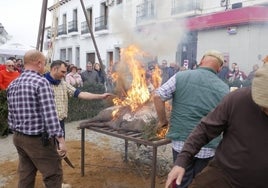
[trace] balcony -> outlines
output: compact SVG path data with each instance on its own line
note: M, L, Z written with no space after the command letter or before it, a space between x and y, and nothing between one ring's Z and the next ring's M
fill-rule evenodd
M66 35L67 33L67 28L66 24L61 24L63 25L58 25L58 36L62 35Z
M195 14L201 10L201 5L200 0L186 0L183 2L180 0L172 0L171 15L182 14L189 13L191 12Z
M89 33L89 29L86 21L82 22L81 23L81 34L85 34Z
M102 16L95 18L95 31L106 30L108 29L108 22L107 17L103 16Z
M136 14L137 14L136 18L136 22L138 23L145 20L150 20L154 18L155 18L155 11L156 11L155 7L154 3L155 4L154 0L150 0L152 1L148 1L144 3L137 5Z
M68 22L68 33L75 32L77 32L78 31L77 20L73 20L73 21Z

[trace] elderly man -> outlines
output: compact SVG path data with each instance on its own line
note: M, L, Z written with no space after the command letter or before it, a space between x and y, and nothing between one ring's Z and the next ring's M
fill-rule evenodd
M172 139L173 157L174 161L179 153L180 153L185 140L203 116L207 115L220 101L229 91L229 87L220 79L218 77L216 73L219 72L224 61L221 53L214 50L212 50L205 53L202 58L198 68L194 70L190 70L179 72L172 77L164 84L156 90L154 97L154 102L159 120L159 127L167 126L169 123L166 116L165 107L165 101L172 99L172 109L170 121L170 126L166 137ZM194 177L207 165L208 161L213 158L215 149L219 142L219 138L217 138L203 148L195 157L192 163L187 166L187 170L181 185L177 186L179 188L186 188L191 182Z
M6 90L6 89L10 83L20 75L20 73L19 72L15 70L14 64L16 64L11 60L7 60L5 64L5 69L0 71L0 90Z
M193 181L189 188L239 188L266 188L268 184L267 174L268 168L268 162L267 158L268 152L267 148L268 140L267 134L268 130L268 89L267 85L268 81L268 64L265 64L257 70L253 78L252 87L247 87L235 90L226 96L216 108L200 121L196 127L187 139L181 152L178 156L175 165L169 174L167 179L165 188L169 187L176 178L177 184L180 184L186 168L192 161L194 156L200 149L200 148L219 135L223 136L222 140L216 150L215 157L209 164Z
M85 71L81 73L82 80L84 84L100 83L101 80L100 79L97 72L93 69L93 64L90 62L88 62L86 66L86 70Z

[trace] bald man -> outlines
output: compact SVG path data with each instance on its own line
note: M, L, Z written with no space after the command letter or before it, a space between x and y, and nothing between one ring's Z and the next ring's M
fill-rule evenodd
M179 72L172 77L165 83L160 88L156 89L155 94L153 98L159 121L158 126L161 127L170 125L166 137L172 140L173 160L175 161L183 146L185 140L203 116L207 115L220 101L229 91L229 87L223 81L219 79L216 73L220 71L222 65L224 60L222 55L220 52L213 50L208 50L203 56L197 69ZM192 163L187 168L181 184L176 186L178 188L187 188L194 178L208 163L213 157L217 146L219 142L219 138L217 138L201 149L201 150L195 157ZM169 100L172 99L172 107L170 123L166 116L165 105L165 101Z
M8 107L9 111L8 117L8 121L10 128L14 133L13 142L17 150L19 157L19 167L18 165L19 178L18 187L23 188L34 188L36 173L38 169L43 177L45 187L61 188L62 184L63 176L61 161L61 156L65 155L67 150L65 145L64 134L59 122L56 111L53 92L49 83L42 75L45 70L46 60L44 55L40 52L36 50L30 50L24 55L25 70L21 75L10 84L7 90ZM59 144L56 144L56 139Z

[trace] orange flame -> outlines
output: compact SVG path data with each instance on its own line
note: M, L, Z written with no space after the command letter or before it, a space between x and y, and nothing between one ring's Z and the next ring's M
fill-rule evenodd
M119 111L119 109L117 109L112 112L112 117L113 119L117 117L116 116Z
M131 81L131 84L127 91L123 90L127 88L122 88L123 92L125 92L125 96L124 100L121 100L121 99L117 97L112 100L115 105L130 106L132 112L134 111L143 104L150 99L150 95L146 82L145 74L145 70L141 62L137 59L144 55L144 53L139 50L136 46L133 45L121 50L121 62L125 63L128 68L125 69L123 74L127 75L127 78L123 78ZM118 76L114 76L114 78L118 78Z
M161 74L161 69L157 66L159 65L156 65L154 70L152 74L152 83L155 89L156 88L157 88L161 86L162 79Z
M156 136L159 138L165 138L166 135L169 129L169 128L170 127L166 126L164 127L163 127L158 130L157 131Z

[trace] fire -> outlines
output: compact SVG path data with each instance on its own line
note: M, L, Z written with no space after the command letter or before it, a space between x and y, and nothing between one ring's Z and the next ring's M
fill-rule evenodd
M153 70L149 70L153 72L147 72L146 76L146 69L148 65L143 64L142 60L148 55L141 51L138 47L132 45L128 47L121 50L121 58L119 63L115 67L115 72L111 75L116 84L117 98L116 96L113 100L114 105L127 107L132 111L130 112L135 112L138 108L143 106L150 98L150 90L152 84L153 88L158 88L161 84L161 69L155 64ZM163 127L157 131L156 136L159 138L164 138L168 130L168 125L167 127ZM119 109L112 111L112 117L115 118L121 113Z
M164 126L166 127L163 127L157 130L156 136L159 138L165 138L166 135L168 131L169 127L168 126Z
M127 86L127 91L125 91L126 87L125 85L121 86L124 97L124 99L117 97L113 99L113 103L116 105L126 106L130 106L132 112L134 111L143 104L150 99L150 94L147 85L145 75L146 73L144 68L139 60L144 54L144 53L135 46L133 45L132 45L128 47L121 50L121 62L127 66L127 69L125 66L124 72L119 75L114 75L114 78L119 78L123 74L128 78L121 78L131 82L130 86Z
M117 109L112 112L112 116L114 119L119 111L119 109Z
M156 88L160 87L162 79L161 74L161 70L157 65L152 73L152 83L154 87L155 88Z

